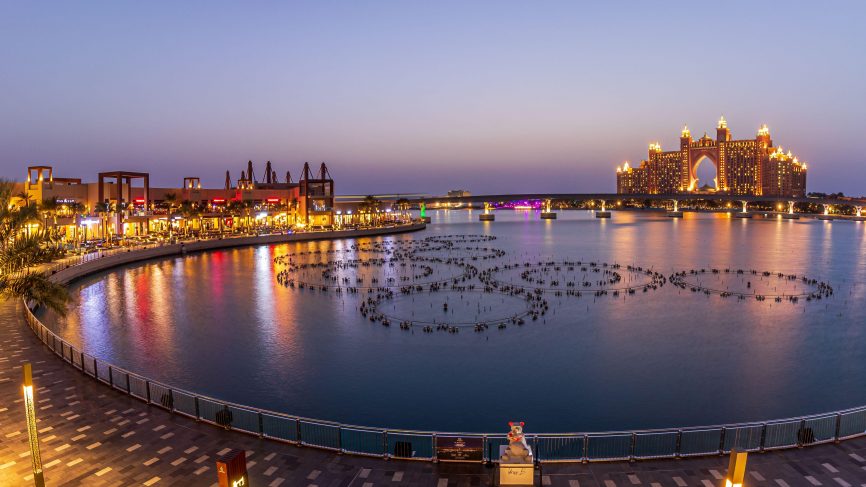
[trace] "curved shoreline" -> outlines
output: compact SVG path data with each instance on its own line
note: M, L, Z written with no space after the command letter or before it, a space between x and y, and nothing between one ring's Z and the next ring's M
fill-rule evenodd
M280 441L354 454L436 461L436 437L454 435L479 438L484 443L484 461L496 462L495 450L505 438L500 434L427 432L347 425L329 421L304 418L228 402L172 387L102 361L72 346L41 323L25 305L25 318L38 337L54 352L81 372L114 389L152 405L221 427ZM555 433L528 435L536 449L538 462L573 462L673 458L722 454L735 447L755 451L798 447L838 441L866 434L866 406L851 409L791 418L723 425L628 431L579 433ZM51 277L58 282L67 283L84 276L110 268L150 259L201 251L251 245L384 235L414 231L426 228L424 223L398 227L336 232L257 236L182 243L137 250L132 249L56 270ZM414 446L411 457L401 456L395 442L411 441Z
M311 232L254 236L244 236L182 242L138 249L119 250L109 255L76 264L63 264L52 270L51 280L59 283L67 284L81 277L114 267L157 258L182 255L189 253L257 245L342 239L382 236L413 232L426 229L426 222L360 230L344 230L325 232Z

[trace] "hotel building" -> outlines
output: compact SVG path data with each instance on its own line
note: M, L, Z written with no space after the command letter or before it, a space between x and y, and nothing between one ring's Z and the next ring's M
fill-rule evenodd
M635 168L627 162L617 168L617 193L622 194L665 194L715 192L736 195L779 196L802 197L806 192L806 164L791 154L774 145L766 124L759 129L754 139L733 140L724 116L718 122L715 139L705 134L697 140L693 139L687 126L681 132L679 150L663 151L659 143L650 143L647 158ZM711 186L708 182L702 183L697 176L697 167L706 161L712 162L716 170L716 177Z

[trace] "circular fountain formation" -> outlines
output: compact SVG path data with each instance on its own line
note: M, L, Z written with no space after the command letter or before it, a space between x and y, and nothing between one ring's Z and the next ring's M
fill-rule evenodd
M622 293L634 294L639 290L646 292L657 289L665 284L667 280L662 274L639 266L623 266L617 263L573 261L554 261L513 263L494 267L483 272L480 277L485 286L505 292L528 293L539 295L550 293L556 296L567 296L580 297L586 294L597 296L607 295L618 296Z
M410 331L418 330L427 333L438 331L457 333L462 329L473 328L475 332L482 332L492 328L503 330L510 326L522 326L528 320L536 320L547 311L548 305L546 301L532 297L525 299L508 294L479 290L464 290L450 289L426 293L408 292L397 296L389 295L380 295L375 298L371 297L364 301L360 308L361 314L372 322L378 322L385 326L389 326L399 324L400 329Z
M736 269L695 269L673 273L668 277L652 268L599 261L559 260L487 263L507 257L507 252L489 245L496 237L484 235L444 235L415 240L395 240L362 242L347 248L296 252L275 257L278 282L284 287L342 294L364 294L357 309L367 321L407 331L458 333L469 328L480 334L491 329L500 330L536 321L550 309L549 297L580 298L584 296L632 296L657 290L669 283L692 292L747 299L797 302L830 297L834 289L827 283L803 276L764 271Z
M674 285L693 292L724 297L733 297L739 300L752 299L759 301L770 299L777 303L785 301L796 304L802 299L809 301L827 298L833 295L833 288L829 283L802 275L777 272L739 269L706 269L702 268L679 272L670 276L670 282Z
M365 291L369 293L391 289L420 291L426 289L439 288L450 282L455 285L474 275L478 270L468 262L496 259L506 255L503 250L475 244L489 241L496 238L482 235L447 236L414 240L374 241L353 245L349 248L295 252L275 257L273 262L281 268L277 274L277 280L284 287L354 293Z

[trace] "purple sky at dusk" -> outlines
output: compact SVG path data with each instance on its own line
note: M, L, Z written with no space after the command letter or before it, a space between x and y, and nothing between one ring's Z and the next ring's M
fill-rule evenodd
M268 159L282 177L287 169L297 175L304 161L328 163L340 194L399 192L441 193L460 187L476 193L615 191L615 165L645 157L647 143L658 139L666 150L675 147L683 122L696 137L714 130L719 115L724 113L735 138L751 138L761 123L768 123L774 140L809 163L808 190L866 194L866 161L860 143L866 134L866 6L861 2L479 2L125 2L3 2L0 12L0 177L22 179L27 163L53 164L56 175L93 180L97 171L121 169L151 172L153 185L180 185L183 176L200 176L206 186L221 186L227 168L235 179L251 158L260 172Z

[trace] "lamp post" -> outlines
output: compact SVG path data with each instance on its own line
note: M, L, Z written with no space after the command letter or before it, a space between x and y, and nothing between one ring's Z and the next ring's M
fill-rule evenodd
M38 487L44 487L45 485L42 465L38 442L35 412L35 405L32 380L32 369L30 363L24 363L23 368L24 379L23 386L24 400L29 441L34 479L34 484Z
M742 487L744 482L745 470L748 453L734 448L731 452L728 471L725 480L725 487Z

